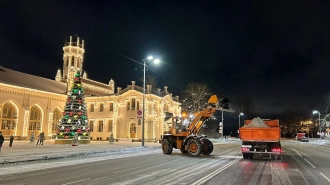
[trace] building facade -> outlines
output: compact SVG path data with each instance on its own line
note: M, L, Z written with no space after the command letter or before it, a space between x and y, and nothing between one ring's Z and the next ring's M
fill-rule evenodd
M27 140L33 132L36 135L43 131L47 139L55 138L59 121L64 110L68 89L72 86L74 73L79 69L83 70L84 54L84 41L77 38L74 43L71 36L70 40L66 42L63 48L64 53L63 58L63 70L58 69L54 80L44 78L16 71L0 66L0 129L5 137L12 135L17 139L23 140ZM115 87L115 83L112 79L106 84L89 79L84 71L82 81L85 91L85 100L88 110L88 118L91 131L90 136L92 140L108 140L111 133L118 140L142 139L142 120L138 119L137 111L143 109L143 87L138 87L133 80L126 88ZM159 140L166 126L165 121L168 116L175 116L180 114L181 110L178 96L173 97L165 85L162 91L159 87L154 92L151 85L147 85L145 97L145 141Z

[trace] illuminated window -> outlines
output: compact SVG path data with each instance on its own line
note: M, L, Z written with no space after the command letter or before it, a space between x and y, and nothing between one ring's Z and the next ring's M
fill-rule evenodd
M114 109L114 104L112 103L110 103L110 111L113 111Z
M132 105L132 109L130 110L135 110L135 99L133 99L135 98L131 99Z
M137 101L137 110L140 110L139 105L139 101Z
M52 125L52 131L56 131L59 124L59 120L61 117L61 111L59 109L55 109L53 112L53 118L52 122L53 120Z
M100 105L100 112L103 112L104 110L104 104L102 102Z
M108 128L108 132L113 132L113 120L109 120Z
M41 121L42 115L41 110L35 105L31 107L30 112L29 129L31 131L35 131L39 130L40 132L41 128L41 123L42 119Z
M98 132L103 132L103 122L104 121L100 120L98 126Z
M130 109L130 102L127 102L127 111L131 110Z
M93 132L94 123L95 122L91 121L89 123L90 128L90 132Z
M94 104L91 104L90 111L90 112L94 112Z
M3 135L10 135L14 133L11 133L15 130L16 126L17 112L13 104L9 102L5 102L7 103L0 105L0 116L1 130L3 131Z

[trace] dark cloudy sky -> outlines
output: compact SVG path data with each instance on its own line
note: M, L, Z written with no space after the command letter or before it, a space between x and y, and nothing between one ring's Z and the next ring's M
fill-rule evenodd
M44 77L54 79L57 68L62 68L63 45L65 38L76 34L85 40L86 49L84 67L90 78L107 84L112 77L118 86L125 87L134 80L141 85L140 79L143 74L141 65L117 54L113 51L117 52L139 61L151 53L166 62L158 66L150 66L163 77L157 76L160 87L169 86L169 91L177 95L189 82L206 82L217 94L226 95L232 103L238 98L251 97L257 105L258 115L271 117L281 114L291 101L296 101L307 112L317 109L323 111L324 99L330 95L329 81L330 57L330 1L305 1L301 0L271 1L135 1L116 1L60 0L52 1L40 0L12 1L1 2L0 41L0 65L19 71Z

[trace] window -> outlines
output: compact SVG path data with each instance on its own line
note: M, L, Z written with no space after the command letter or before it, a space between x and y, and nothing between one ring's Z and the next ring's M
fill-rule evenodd
M29 129L30 130L41 130L41 118L42 114L40 109L35 105L31 107L30 112Z
M127 102L127 111L131 110L130 109L130 102Z
M109 120L108 127L108 132L113 132L113 120Z
M90 128L90 132L93 132L94 123L95 122L91 121L89 123Z
M113 107L114 109L113 104L114 103L110 103L110 111L112 111L114 110Z
M101 119L99 122L98 128L98 132L103 132L103 121Z
M132 105L132 109L130 110L135 110L135 99L133 99L135 98L131 99Z
M90 112L94 112L94 104L91 104L90 111Z
M74 56L72 56L71 65L72 66L74 66Z
M17 112L13 104L9 102L4 103L6 104L0 105L0 116L1 130L5 130L12 131L14 130L16 126ZM5 132L4 134L8 135L10 134Z
M53 112L52 128L52 131L56 131L59 123L59 119L61 118L61 113L59 109L55 109Z
M139 105L139 101L137 101L137 107L136 105L138 111L139 109L140 111Z
M100 112L103 112L104 110L104 104L102 102L100 105Z

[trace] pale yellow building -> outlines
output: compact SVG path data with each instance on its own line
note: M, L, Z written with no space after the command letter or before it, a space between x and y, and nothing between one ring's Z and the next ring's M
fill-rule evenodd
M77 37L74 42L70 36L70 40L66 42L63 48L64 53L63 58L63 70L58 69L54 80L23 73L0 66L0 130L7 139L11 135L15 136L15 139L28 140L32 132L37 135L44 130L46 139L55 138L58 122L62 115L67 97L68 88L71 87L73 76L78 68L83 70L84 55L85 51L84 46L84 41ZM111 133L113 133L115 139L126 140L141 139L142 135L142 125L137 116L137 111L143 109L143 87L136 86L135 81L131 81L127 88L115 87L115 82L111 79L108 84L101 83L87 78L87 72L84 72L82 81L85 91L85 100L88 110L88 116L92 140L108 140ZM151 141L160 139L166 125L164 120L170 116L175 116L180 114L180 105L178 96L173 97L165 85L162 90L159 88L153 93L151 85L147 85L145 99L145 141Z

